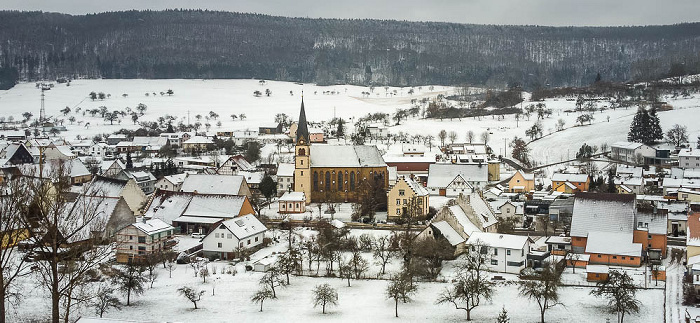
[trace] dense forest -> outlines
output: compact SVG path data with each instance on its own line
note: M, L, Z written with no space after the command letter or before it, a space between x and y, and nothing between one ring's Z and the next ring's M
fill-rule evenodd
M457 85L466 84L499 87L518 85L528 89L556 86L577 86L591 84L599 73L605 81L645 80L667 75L672 64L681 65L687 73L700 73L700 23L636 27L555 27L476 25L432 22L288 18L254 14L192 10L112 12L77 16L56 13L0 11L0 88L9 88L19 81L49 80L59 78L254 78L327 84L346 83L351 84L409 86L427 84Z

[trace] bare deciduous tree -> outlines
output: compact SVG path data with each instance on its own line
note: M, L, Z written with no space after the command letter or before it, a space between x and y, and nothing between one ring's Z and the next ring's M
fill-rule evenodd
M202 295L206 292L203 290L196 290L191 287L186 286L182 287L177 290L179 294L180 294L186 298L191 302L193 303L194 307L194 309L198 309L197 304L201 299Z
M322 308L322 313L325 314L326 306L337 305L338 303L338 295L336 290L326 283L326 284L317 285L313 291L313 296L314 308L321 304Z

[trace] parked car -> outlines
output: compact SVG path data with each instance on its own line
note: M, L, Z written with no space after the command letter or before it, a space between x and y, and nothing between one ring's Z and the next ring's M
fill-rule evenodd
M193 238L200 239L204 238L205 235L204 234L195 232L196 233L192 233L191 236Z

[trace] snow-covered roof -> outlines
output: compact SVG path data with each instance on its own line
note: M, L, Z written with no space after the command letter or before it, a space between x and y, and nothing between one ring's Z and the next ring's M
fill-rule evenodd
M616 185L625 185L629 187L634 186L642 186L643 184L643 178L639 177L625 177L623 178L615 178L614 181Z
M638 212L636 218L637 224L637 230L646 230L649 234L666 235L668 228L668 217L664 214L655 214L642 212Z
M285 192L279 199L279 201L286 202L301 202L306 200L304 192Z
M441 235L447 239L452 246L458 245L466 240L460 236L446 221L440 221L431 223L431 227L432 226L439 231Z
M176 193L165 191L158 191L153 198L147 210L143 213L145 217L152 218L162 219L165 223L171 224L173 220L182 215L189 204L193 196L192 194Z
M416 196L424 196L429 195L429 191L421 184L415 181L409 177L407 176L400 176L396 179L398 180L402 180L415 192Z
M520 170L518 170L517 173L520 173L523 178L528 181L534 181L535 177L534 178L534 173L526 173Z
M127 181L98 176L97 175L89 185L86 195L95 196L119 197L124 188L127 183Z
M472 164L432 164L429 166L428 187L445 188L458 176L459 176L466 181L471 183L478 182L488 182L488 168L485 164L481 166Z
M194 136L184 142L186 144L213 144L213 141L209 138L201 136Z
M448 208L453 215L457 220L459 224L463 227L464 232L469 236L474 232L481 232L482 230L475 224L471 222L460 206L454 205Z
M207 195L200 195L196 194L192 198L182 215L187 216L215 217L222 218L231 218L239 215L240 211L244 204L246 197L242 196L229 196Z
M625 165L619 165L616 169L616 173L618 176L625 177L642 177L644 172L642 167L638 167Z
M38 164L30 164L20 165L19 169L25 172L25 175L39 176L40 169L43 169L43 176L51 176L57 168L64 167L70 177L88 176L92 174L79 159L70 159L68 160L54 160L46 161L42 167ZM59 165L63 162L63 166Z
M688 149L681 149L678 155L679 158L684 157L700 157L700 149L686 148Z
M628 194L607 194L585 193L579 193L575 195L575 199L571 225L570 235L577 237L586 237L590 231L615 232L625 232L632 233L635 227L635 216L634 195Z
M532 240L527 236L514 235L497 233L479 232L473 232L467 241L468 245L476 244L480 243L494 248L519 249L523 249L528 241Z
M226 227L230 232L240 240L250 236L258 234L266 231L267 229L253 214L246 215L230 219L222 222L222 225Z
M489 204L477 193L471 193L470 195L469 204L473 210L476 216L478 216L484 228L487 228L493 225L497 224L498 221L495 215L495 213L491 208Z
M340 146L334 145L319 144L317 145L312 145L310 149L311 167L387 167L383 159L381 154L376 146L372 146L364 145L360 146L354 145L353 146L345 145Z
M148 235L175 229L172 226L159 219L155 218L156 219L151 219L143 221L144 222L138 221L133 224L134 228L135 227Z
M589 179L587 174L574 174L560 173L556 173L554 174L553 174L551 179L552 181L561 182L585 182Z
M593 231L588 233L588 236L585 251L587 253L615 255L640 257L642 250L642 243L633 243L633 233L617 232L605 232Z
M607 274L609 273L609 267L605 265L587 265L586 268L586 272L588 273Z
M551 236L547 238L545 242L547 244L571 244L571 237L553 236Z
M644 145L642 143L630 142L616 142L610 145L611 148L628 149L634 150Z
M240 190L246 179L242 176L236 175L231 176L229 175L211 175L197 174L195 175L189 175L182 184L181 191L186 192L195 192L199 194L213 194L236 195L242 194Z
M265 174L264 172L256 172L240 171L239 170L238 175L245 177L247 183L250 184L260 184Z
M295 165L290 163L280 163L278 166L277 172L277 176L280 176L291 177L294 175Z
M183 183L185 179L188 175L187 173L183 173L181 174L176 174L172 175L164 176L164 179L175 185L178 185Z

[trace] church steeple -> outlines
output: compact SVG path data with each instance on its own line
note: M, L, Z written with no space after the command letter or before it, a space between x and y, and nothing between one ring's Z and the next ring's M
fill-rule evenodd
M306 116L305 114L305 110L303 98L303 93L302 95L302 99L300 112L297 131L296 134L296 139L297 145L304 145L308 144L309 140L309 135Z

